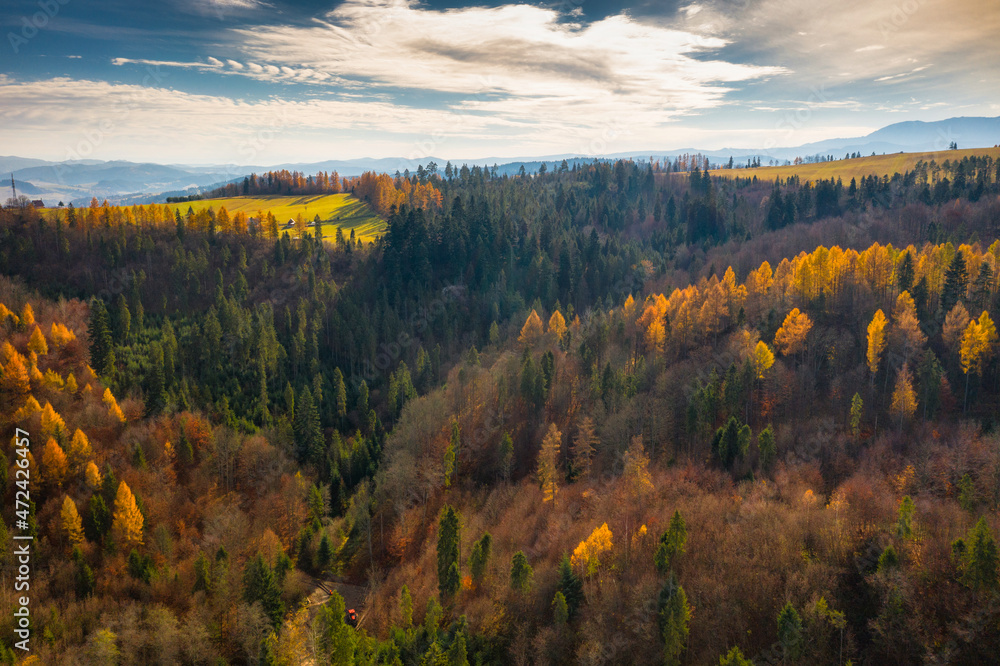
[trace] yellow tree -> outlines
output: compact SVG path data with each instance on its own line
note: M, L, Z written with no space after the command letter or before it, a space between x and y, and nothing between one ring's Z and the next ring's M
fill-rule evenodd
M557 479L558 473L557 464L562 435L554 423L550 425L542 443L538 458L538 477L543 493L543 502L553 501L558 491L558 483Z
M5 392L11 393L17 395L24 395L30 393L30 377L23 357L15 351L14 354L6 364L3 369L2 377L0 377L0 384Z
M53 322L51 328L50 337L54 345L58 348L64 347L71 342L76 339L75 333L67 327L65 325Z
M43 437L55 437L62 441L66 441L63 438L66 432L66 428L65 423L61 416L57 413L50 403L46 402L41 414L41 433Z
M114 505L112 531L116 538L124 544L126 549L135 545L142 545L143 541L142 533L144 520L135 500L134 496L126 483L122 481L118 488Z
M126 419L116 400L110 390L110 388L106 388L101 401L107 406L109 415L120 423L124 423Z
M898 297L893 313L894 323L891 336L894 348L898 350L903 359L905 365L914 353L922 348L926 341L926 337L920 329L914 301L908 292L904 291Z
M753 351L752 358L753 365L757 379L763 381L766 371L772 367L775 360L774 354L770 349L767 344L762 341L758 341Z
M874 385L874 378L877 373L886 344L885 330L887 322L884 314L880 308L875 314L867 329L867 362L872 378L872 385Z
M26 330L35 324L34 311L30 303L25 303L19 318L19 324L22 330Z
M74 433L69 446L68 458L71 471L76 472L83 468L85 464L92 456L92 450L88 437L78 428Z
M84 541L84 537L81 519L74 501L67 495L65 495L60 514L61 520L61 526L71 545L76 546Z
M600 564L600 557L611 550L613 546L613 535L607 524L603 523L600 527L596 528L589 536L576 547L571 557L571 563L575 566L582 567L588 575L595 573Z
M974 373L980 378L986 365L992 356L994 345L997 339L997 333L995 325L987 312L983 311L979 319L970 321L961 339L960 356L963 371L966 375L965 403L967 408L969 374Z
M543 328L541 320L537 312L533 309L527 318L520 332L518 340L521 344L531 345L540 338L543 332Z
M788 356L796 355L804 349L806 337L813 325L811 320L805 313L801 313L798 308L794 308L786 317L776 334L774 342L775 346L783 355Z
M92 460L87 463L85 471L85 479L88 486L91 490L96 490L100 485L102 481L102 477L95 463Z
M36 325L31 335L27 346L29 350L40 356L48 353L48 346L45 338L39 327Z
M64 452L55 439L49 438L44 446L42 454L42 462L45 472L45 476L51 485L56 487L60 487L66 475L68 468L67 458Z
M890 411L899 418L900 429L904 421L912 417L916 410L917 406L916 394L912 384L912 379L908 366L904 366L898 375L893 393Z
M563 315L556 309L551 316L548 323L548 331L556 336L557 339L561 339L563 336L567 328Z

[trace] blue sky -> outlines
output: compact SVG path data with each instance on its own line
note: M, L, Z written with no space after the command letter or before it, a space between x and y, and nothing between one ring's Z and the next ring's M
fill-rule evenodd
M860 135L897 121L1000 114L1000 8L980 0L850 0L819 4L812 0L736 0L616 2L589 0L525 3L393 0L283 2L258 0L165 0L151 4L120 0L7 0L0 13L0 153L57 160L80 158L145 160L163 163L268 165L282 162L393 156L462 159L569 153L583 155L649 149L792 146L820 139Z

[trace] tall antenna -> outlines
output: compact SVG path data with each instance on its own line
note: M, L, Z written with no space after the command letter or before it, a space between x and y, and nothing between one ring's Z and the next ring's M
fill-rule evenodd
M16 206L17 199L15 182L14 181L14 177L12 173L11 174L11 184L13 196L13 201Z

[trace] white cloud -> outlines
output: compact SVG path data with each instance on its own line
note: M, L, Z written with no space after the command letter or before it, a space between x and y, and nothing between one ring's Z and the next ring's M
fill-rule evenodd
M267 74L297 81L329 81L339 86L352 84L371 91L380 89L393 94L405 89L459 96L454 109L490 114L519 124L542 125L556 129L600 128L611 122L642 122L655 126L684 113L719 105L733 84L784 73L784 68L746 65L711 59L710 54L726 45L726 40L639 22L621 14L585 26L562 24L556 11L528 5L431 10L412 0L349 0L310 26L277 25L234 30L230 44L253 62L263 63ZM251 68L248 74L261 75Z

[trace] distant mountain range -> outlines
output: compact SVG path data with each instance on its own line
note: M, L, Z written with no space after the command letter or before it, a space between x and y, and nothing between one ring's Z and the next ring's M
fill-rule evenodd
M401 158L371 158L271 165L219 165L197 166L90 160L55 162L30 158L0 156L0 174L9 182L11 173L19 192L55 205L60 201L77 205L89 203L92 196L126 204L162 201L167 197L196 194L256 172L285 169L311 174L320 171L336 171L342 176L355 176L367 171L392 173L436 162L442 170L448 160L429 156L418 160ZM840 158L849 153L873 154L946 150L953 141L961 148L991 147L1000 144L1000 118L957 117L935 122L908 121L890 125L863 137L833 139L791 147L767 148L727 148L719 150L681 149L635 151L583 157L571 154L466 160L454 160L455 165L497 166L500 173L514 174L523 166L527 171L536 171L543 162L551 169L565 159L571 164L599 159L648 158L673 158L684 153L705 155L713 163L727 163L731 156L737 166L758 157L763 164L819 155Z

